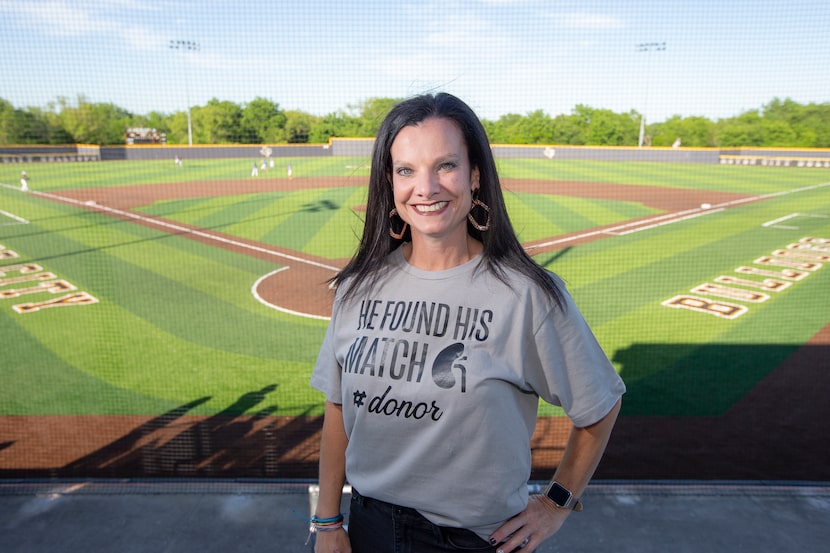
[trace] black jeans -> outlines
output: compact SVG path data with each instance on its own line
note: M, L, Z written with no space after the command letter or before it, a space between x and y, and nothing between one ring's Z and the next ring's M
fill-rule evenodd
M356 490L352 489L348 529L353 553L434 553L469 552L494 553L496 549L472 531L460 528L453 528L434 525L414 509L398 506L360 495Z

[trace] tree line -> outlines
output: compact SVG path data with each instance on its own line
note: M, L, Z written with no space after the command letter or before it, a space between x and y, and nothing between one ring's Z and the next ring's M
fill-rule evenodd
M383 118L399 98L373 98L320 117L298 110L283 110L274 100L258 97L247 103L239 104L214 98L202 106L193 106L190 111L193 144L271 144L326 143L332 137L374 137ZM715 121L701 116L682 117L678 115L646 126L645 143L652 146L672 146L679 137L682 147L781 147L830 148L830 103L801 104L789 99L774 99L760 108ZM93 103L80 95L74 103L62 97L42 108L17 108L0 97L0 144L89 144L110 145L125 144L125 129L136 127L153 128L165 135L167 144L188 144L188 112L134 114L112 103ZM641 114L633 109L625 114L578 104L571 113L552 116L540 110L524 114L506 114L495 120L482 120L493 144L532 144L638 146Z

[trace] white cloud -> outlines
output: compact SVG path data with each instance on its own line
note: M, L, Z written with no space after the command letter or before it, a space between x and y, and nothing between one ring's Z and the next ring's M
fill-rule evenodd
M155 42L157 47L167 41L156 32L145 26L127 25L124 21L130 19L127 12L155 12L161 7L134 0L84 0L71 2L67 0L29 1L10 0L2 3L3 10L15 16L20 24L47 35L62 37L81 37L95 35L107 35L125 38L130 46L144 50L153 49L149 45Z
M40 2L10 3L6 4L9 11L16 15L25 25L39 29L48 34L60 36L80 36L112 30L115 26L113 23L100 18L82 6L59 1L50 1L48 2Z

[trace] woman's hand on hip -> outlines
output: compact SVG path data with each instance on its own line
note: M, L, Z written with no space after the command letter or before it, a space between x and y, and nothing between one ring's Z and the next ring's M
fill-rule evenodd
M571 511L555 506L551 500L542 495L531 495L526 509L506 522L493 533L490 540L493 545L498 544L497 553L509 553L515 550L524 552L531 553L548 538L559 530Z

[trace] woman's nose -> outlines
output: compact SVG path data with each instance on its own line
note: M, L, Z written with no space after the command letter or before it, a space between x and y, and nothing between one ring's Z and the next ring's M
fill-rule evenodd
M433 172L424 172L418 177L415 188L415 193L420 197L429 198L437 193L440 189L438 176Z

